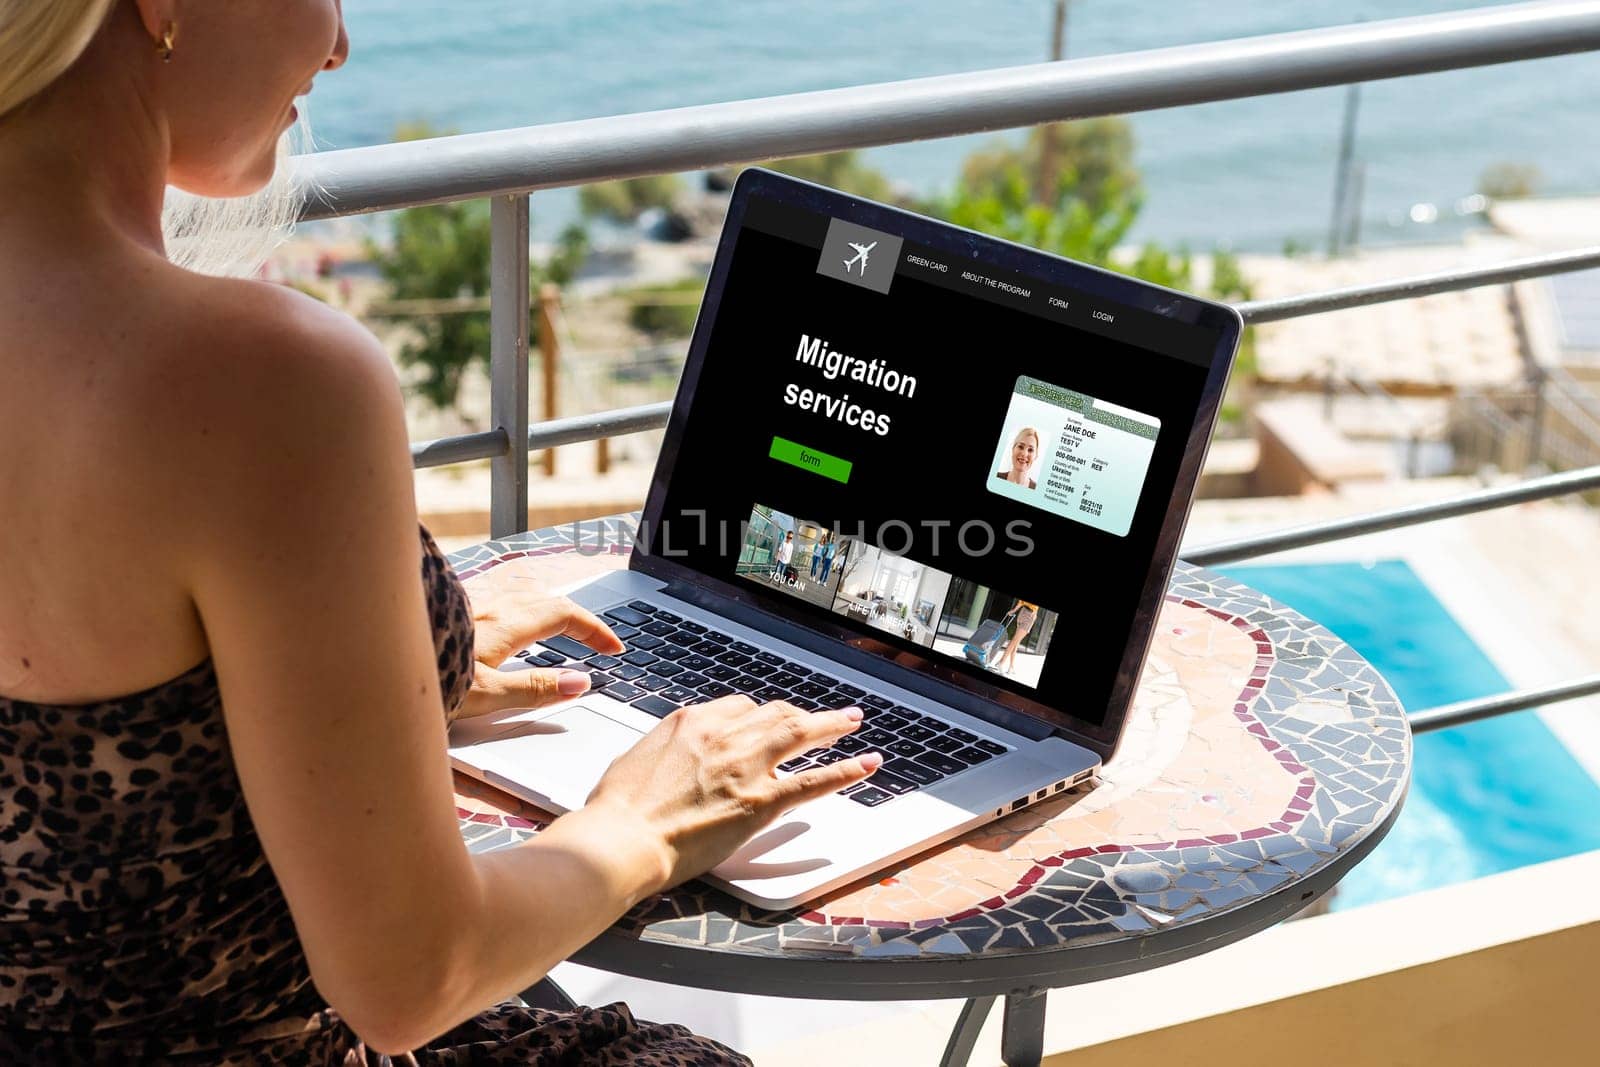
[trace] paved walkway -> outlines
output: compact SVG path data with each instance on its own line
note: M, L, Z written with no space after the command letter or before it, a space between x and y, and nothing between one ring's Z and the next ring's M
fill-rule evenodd
M1553 250L1600 244L1600 197L1578 197L1574 198L1534 198L1493 202L1488 211L1489 220L1496 229L1519 241Z

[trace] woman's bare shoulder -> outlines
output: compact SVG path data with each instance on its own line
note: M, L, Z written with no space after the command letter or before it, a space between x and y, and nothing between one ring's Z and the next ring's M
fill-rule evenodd
M343 374L372 375L393 382L394 370L378 340L350 316L289 287L255 280L212 278L176 271L163 284L175 290L174 305L189 308L179 325L184 342L170 346L168 356L209 384L243 381L289 389L324 383Z
M152 461L171 472L175 502L216 512L217 493L254 500L311 490L308 480L337 479L382 463L409 462L402 398L393 366L381 344L352 318L289 288L260 282L184 275L159 280L167 306L186 309L166 325L164 341L150 350L137 396L126 407L139 410L148 429L142 435Z
M327 405L362 396L365 409L400 403L399 388L392 363L376 338L351 317L286 286L250 280L201 277L174 269L156 282L156 302L175 311L155 325L155 335L148 338L141 377L146 384L145 409L186 416L181 425L209 426L225 418L231 423L255 426L314 420Z

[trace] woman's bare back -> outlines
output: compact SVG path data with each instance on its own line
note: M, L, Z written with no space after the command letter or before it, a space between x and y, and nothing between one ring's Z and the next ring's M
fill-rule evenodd
M185 672L208 654L204 629L182 580L185 531L206 520L183 458L204 447L227 401L214 395L236 357L228 323L236 308L265 304L315 315L326 310L258 283L207 278L178 270L135 248L91 255L36 246L37 257L8 255L0 263L0 389L0 500L6 501L0 541L0 695L41 702L78 703L146 689ZM273 312L258 306L252 318Z
M32 0L0 7L0 496L0 782L11 782L0 815L0 871L26 871L29 899L0 922L0 1044L0 1062L152 1059L93 1046L146 1033L168 1046L176 1025L235 1028L289 1007L288 1027L305 1034L312 992L378 1051L397 1054L454 1032L520 1063L552 1045L545 1021L509 1040L497 1000L534 982L651 893L708 869L783 811L867 777L882 760L870 752L779 780L778 763L858 728L860 712L810 712L731 697L680 711L616 762L589 802L519 848L469 855L452 808L444 713L459 696L479 715L562 700L553 671L495 671L513 649L560 632L623 649L601 620L556 597L512 597L492 628L506 644L479 661L463 595L418 530L402 397L386 351L354 321L283 287L186 275L166 261L161 204L169 186L203 198L249 197L268 186L298 99L349 55L339 0L196 4ZM726 1061L704 1041L634 1037L680 1062ZM274 929L221 947L207 940L218 914ZM232 997L208 998L206 982L221 962L249 981ZM41 1032L70 1044L70 1054L52 1056ZM175 994L166 974L195 960ZM37 983L16 968L56 974Z
M342 350L307 358L291 341L310 332L335 336L349 325L296 295L251 284L180 276L159 264L143 276L144 288L108 296L90 286L0 298L0 318L28 306L31 321L0 349L0 377L18 386L0 397L0 497L16 503L22 520L0 524L0 551L26 564L0 572L0 654L11 673L0 679L0 780L21 780L30 765L45 772L15 799L0 860L37 868L15 902L33 914L0 973L0 1058L8 1062L145 1061L185 1054L228 1063L342 1062L362 1049L346 1020L327 1010L296 927L308 910L291 911L256 831L261 813L247 809L234 755L253 752L255 782L275 774L303 788L320 777L303 760L283 759L249 729L252 714L225 723L222 689L189 588L195 530L208 524L204 481L223 475L206 447L238 458L238 436L263 414L293 421L294 384L316 388L315 359L342 363ZM621 1006L556 1013L507 1004L484 1010L418 1050L419 1062L454 1062L463 1052L508 1065L602 1058L648 1065L749 1062L678 1027L639 1023ZM431 656L406 657L439 669L437 693L447 714L462 704L473 678L472 618L463 590L424 532L421 576L432 639ZM378 789L361 788L365 817L353 802L322 812L332 828L344 814L358 815L367 836L414 835L416 819L373 820ZM89 968L61 964L99 953L108 929L125 931L113 956ZM117 310L147 304L182 309L159 322ZM262 447L264 467L295 447L281 439ZM272 543L262 555L313 552L315 545ZM264 334L292 340L276 351L251 343ZM340 761L344 780L357 776L360 760ZM403 773L388 783L388 796L407 791ZM378 876L386 887L416 880L414 870L404 878ZM318 722L327 710L290 704ZM390 734L406 732L397 706ZM52 771L70 757L76 773Z

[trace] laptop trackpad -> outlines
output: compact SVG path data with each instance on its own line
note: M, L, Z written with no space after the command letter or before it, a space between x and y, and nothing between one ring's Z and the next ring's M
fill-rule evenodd
M639 740L641 732L580 705L535 720L505 722L493 739L474 745L474 761L484 769L533 790L565 810L579 808L610 763Z

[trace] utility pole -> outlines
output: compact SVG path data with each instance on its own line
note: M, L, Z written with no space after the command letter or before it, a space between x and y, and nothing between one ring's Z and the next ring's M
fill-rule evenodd
M1058 152L1057 129L1054 123L1047 123L1040 128L1038 169L1034 193L1036 202L1047 205L1053 202L1056 189L1056 173ZM1054 0L1050 55L1051 62L1064 59L1067 16L1070 0Z
M1328 245L1328 257L1335 257L1342 251L1346 230L1346 213L1349 209L1352 165L1360 99L1360 83L1352 83L1346 89L1343 123L1336 173Z
M1347 198L1347 226L1344 246L1348 249L1358 249L1361 241L1361 218L1365 187L1366 165L1364 161L1356 160L1352 165L1349 183L1349 194Z

